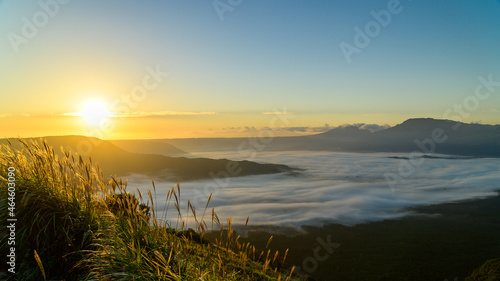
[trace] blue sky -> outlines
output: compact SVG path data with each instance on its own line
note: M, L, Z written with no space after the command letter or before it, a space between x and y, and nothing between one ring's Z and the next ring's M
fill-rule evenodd
M200 132L206 129L221 130L230 127L267 127L269 117L261 113L284 107L297 116L291 125L300 126L340 125L346 123L374 123L394 125L412 117L429 117L440 118L447 109L473 95L480 76L492 75L494 81L500 81L500 55L498 51L500 44L500 1L487 0L479 3L472 1L361 1L243 0L220 18L212 1L177 0L125 1L72 0L59 5L59 9L28 43L19 45L16 54L8 36L11 32L22 35L23 17L32 20L33 15L42 10L40 4L57 0L27 1L4 0L0 7L0 62L2 101L0 116L5 115L12 122L24 122L17 117L24 114L32 117L78 111L78 106L87 98L97 96L110 103L142 80L146 66L157 66L171 75L131 112L209 112L217 114L184 117L143 118L150 131L159 126L178 130L181 123L185 131ZM343 42L354 45L355 27L362 29L374 19L371 13L389 9L387 5L396 5L400 13L392 14L390 22L377 33L359 54L353 54L349 64L339 45ZM464 121L500 124L500 88L487 101L483 101ZM57 101L40 107L40 99ZM138 127L140 123L137 119L132 122ZM80 133L73 126L71 133ZM127 121L121 118L122 128Z

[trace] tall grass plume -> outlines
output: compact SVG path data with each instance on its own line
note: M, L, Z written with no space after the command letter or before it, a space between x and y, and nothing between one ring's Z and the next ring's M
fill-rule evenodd
M156 217L156 186L152 181L153 193L150 189L146 198L138 191L131 193L127 190L127 181L115 177L105 178L98 164L75 153L62 149L57 152L43 140L29 141L18 139L20 149L9 140L9 145L2 145L0 153L0 221L7 222L7 172L9 167L16 168L16 208L15 214L17 221L16 237L17 273L9 278L13 280L48 280L53 279L78 280L296 280L291 271L283 269L285 255L270 250L271 237L266 248L258 250L249 243L240 243L231 218L222 224L214 209L209 209L211 194L202 212L198 212L189 199L185 210L180 209L180 184L175 185L166 193L164 215L173 204L177 217L176 222ZM7 254L8 228L2 227L0 231L0 249L2 256ZM209 229L208 223L218 228L220 233L214 243L206 240L205 235ZM6 273L6 265L2 264L0 270ZM195 229L187 228L190 222L195 225ZM207 211L211 221L206 222Z

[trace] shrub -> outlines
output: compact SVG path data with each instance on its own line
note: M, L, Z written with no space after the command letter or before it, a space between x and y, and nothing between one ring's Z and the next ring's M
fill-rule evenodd
M500 281L500 258L496 258L498 259L492 259L487 261L481 266L473 271L473 272L470 276L465 279L467 281Z
M139 200L136 197L129 193L121 193L117 194L113 194L107 197L105 201L106 205L111 212L116 215L121 215L129 217L144 216L149 222L150 214L150 207L143 203L139 204Z

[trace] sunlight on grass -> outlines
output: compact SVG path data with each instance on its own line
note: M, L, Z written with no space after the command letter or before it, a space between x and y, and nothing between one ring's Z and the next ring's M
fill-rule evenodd
M272 238L270 237L265 249L259 250L249 243L239 243L239 237L234 230L231 218L222 224L213 208L208 210L211 195L200 217L192 204L188 200L188 215L182 216L179 199L180 189L179 183L170 189L165 199L168 207L172 201L180 223L180 228L172 228L168 220L156 217L154 204L155 186L152 182L153 192L149 189L147 198L127 192L127 182L113 177L106 181L97 163L62 149L58 154L44 141L33 141L29 143L20 139L22 150L14 150L12 144L2 146L0 158L0 220L7 221L7 172L9 167L16 168L16 206L17 230L16 243L18 280L39 280L61 278L68 280L299 280L293 274L294 269L283 268L287 253L272 252L269 248ZM211 223L218 226L220 234L214 243L204 238L208 228L204 216L211 216ZM9 232L3 227L0 231L0 242L2 255L8 251L6 242ZM196 229L185 229L187 219L196 221Z

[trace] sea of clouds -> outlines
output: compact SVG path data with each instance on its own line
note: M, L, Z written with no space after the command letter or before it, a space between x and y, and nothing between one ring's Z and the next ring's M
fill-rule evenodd
M372 153L298 152L260 152L253 161L265 163L279 163L304 170L294 174L288 173L230 178L225 180L226 186L216 189L205 189L206 185L215 186L213 179L181 182L181 208L185 218L188 198L199 198L195 201L198 219L206 206L199 203L201 193L205 203L210 191L215 192L204 220L211 222L211 207L214 207L221 221L233 216L235 222L243 224L249 214L251 225L285 226L318 225L331 222L349 225L395 218L407 215L416 215L406 208L410 207L494 196L500 188L500 158L464 159L422 159L422 163L416 167L412 176L404 178L392 188L388 185L384 175L389 172L397 174L402 159L390 158L397 156L409 156L404 154ZM178 216L172 202L165 213L165 198L168 191L176 182L160 182L154 178L156 187L156 201L157 217L165 217L173 223ZM133 175L129 178L129 190L133 192L137 187L144 195L148 188L152 189L151 178L141 175ZM235 160L243 160L239 153L198 153L194 156L213 158L225 158Z

